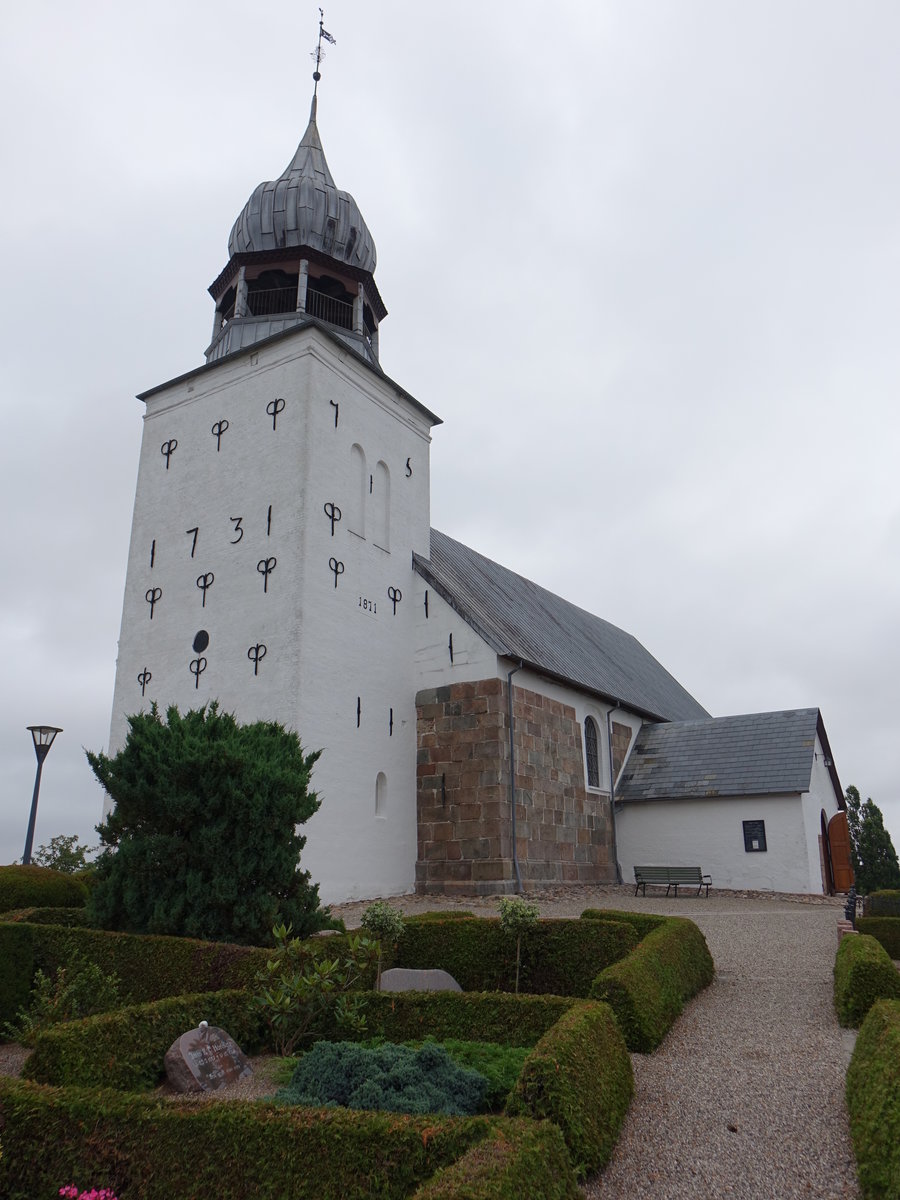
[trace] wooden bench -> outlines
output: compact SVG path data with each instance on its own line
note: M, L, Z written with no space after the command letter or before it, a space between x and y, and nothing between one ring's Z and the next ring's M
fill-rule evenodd
M700 867L634 866L635 884L635 897L638 893L638 889L642 889L642 893L645 897L647 884L661 886L666 885L666 896L673 887L676 898L679 886L697 886L697 896L705 886L707 898L711 882L711 876L702 874Z

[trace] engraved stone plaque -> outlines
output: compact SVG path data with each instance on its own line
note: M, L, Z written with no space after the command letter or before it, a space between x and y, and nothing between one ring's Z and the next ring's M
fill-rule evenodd
M165 1069L169 1083L179 1092L212 1091L236 1082L253 1073L249 1061L231 1037L221 1028L207 1026L205 1021L199 1027L180 1036L170 1047L165 1056Z

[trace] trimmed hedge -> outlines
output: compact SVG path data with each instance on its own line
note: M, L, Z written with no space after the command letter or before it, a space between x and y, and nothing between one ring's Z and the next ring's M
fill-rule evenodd
M137 1091L156 1086L164 1074L164 1055L175 1039L204 1020L225 1029L245 1052L253 1055L265 1044L265 1032L258 1016L250 1012L246 992L231 990L181 996L134 1006L53 1027L37 1037L34 1050L22 1070L25 1077L47 1084Z
M875 937L882 945L892 960L900 960L900 918L884 916L857 917L856 926L859 933Z
M646 1053L656 1048L683 1009L685 1002L710 983L714 974L713 961L702 933L691 920L670 916L645 936L628 957L602 971L594 982L591 992L593 998L607 1002L613 1009L629 1050Z
M156 1085L162 1075L164 1054L178 1036L205 1019L226 1029L246 1053L253 1053L266 1043L266 1033L258 1017L250 1013L245 991L230 990L169 998L59 1025L39 1035L25 1074L42 1083L138 1090ZM372 993L366 1004L367 1028L359 1034L359 1041L380 1036L391 1042L421 1041L427 1037L503 1042L520 1046L533 1046L576 1002L558 997L514 997L503 994L476 995L449 993ZM335 1025L320 1031L327 1040L352 1040Z
M588 997L594 977L607 966L625 957L637 944L639 936L630 924L615 921L587 922L559 919L542 919L522 939L520 992ZM409 921L392 965L415 969L441 968L449 972L465 991L513 991L515 986L515 941L504 933L497 918Z
M507 1113L512 1116L528 1116L538 1119L548 1118L560 1127L579 1180L603 1166L610 1158L633 1091L632 1066L622 1035L608 1006L587 1001L575 1004L545 1035L528 1058L507 1104Z
M3 1123L3 1153L0 1159L0 1194L9 1200L26 1200L55 1195L61 1185L75 1179L84 1186L109 1187L120 1197L153 1200L190 1197L194 1200L285 1200L362 1200L370 1197L405 1200L440 1167L449 1166L477 1143L498 1136L513 1124L501 1118L448 1118L353 1112L334 1108L296 1108L240 1101L208 1105L175 1102L103 1090L43 1087L25 1080L0 1079L0 1119Z
M629 912L617 910L593 909L588 908L581 913L581 920L594 920L623 922L632 926L637 932L639 939L642 939L665 922L667 917L653 914L637 912Z
M492 1042L514 1046L533 1046L577 1001L555 996L510 995L506 993L405 992L401 993L373 993L366 1001L366 1030L360 1034L361 1041L378 1036L394 1042L420 1041L430 1036L439 1042L448 1039ZM347 1034L334 1028L326 1033L329 1038L346 1039Z
M415 1193L411 1200L523 1200L577 1200L582 1194L577 1185L563 1138L558 1128L548 1122L509 1120L469 1150L453 1165L439 1170L432 1180L422 1185Z
M900 1002L881 1000L874 1004L861 1026L847 1074L846 1096L858 1176L864 1200L900 1200ZM856 939L844 937L842 944Z
M30 929L20 926L10 926L3 929L0 938L0 1011L0 1042L8 1039L2 1031L6 1023L13 1021L19 1011L28 1007L34 968L32 937Z
M900 976L883 946L873 937L863 934L844 936L838 947L834 968L834 1001L841 1026L859 1027L872 1005L879 999L900 999Z
M44 907L46 908L27 907L0 914L0 922L11 923L49 924L68 927L91 927L85 908Z
M74 876L48 868L31 865L0 866L0 913L27 907L83 907L88 897L88 888Z
M881 916L900 917L900 890L885 890L871 892L865 899L865 912L867 916Z

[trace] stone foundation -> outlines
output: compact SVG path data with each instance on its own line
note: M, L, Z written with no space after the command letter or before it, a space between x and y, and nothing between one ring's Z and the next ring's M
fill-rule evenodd
M418 893L502 893L516 891L510 801L507 684L496 678L421 691L417 697L418 732L417 787L418 847L416 883ZM516 775L516 849L524 889L564 883L596 884L615 882L608 800L586 792L581 730L573 708L540 693L513 686Z

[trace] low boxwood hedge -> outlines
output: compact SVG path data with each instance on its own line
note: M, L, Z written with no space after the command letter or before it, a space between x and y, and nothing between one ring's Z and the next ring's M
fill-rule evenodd
M412 1200L524 1200L577 1200L582 1194L577 1185L562 1135L557 1127L546 1121L540 1122L509 1120L471 1148L453 1165L439 1170L434 1177L415 1192Z
M847 1074L846 1097L859 1181L864 1200L900 1200L900 1001L879 1000L872 1006L861 1026ZM857 940L844 937L843 942Z
M40 1083L137 1091L155 1086L164 1074L164 1055L176 1038L205 1020L226 1030L247 1054L257 1053L265 1043L265 1032L259 1018L251 1012L246 991L230 990L179 996L74 1021L54 1027L38 1035L32 1055L27 1060L23 1074Z
M39 1035L25 1071L28 1077L47 1084L109 1087L132 1091L155 1086L162 1076L164 1054L176 1037L205 1020L225 1028L248 1054L263 1047L267 1036L258 1019L250 1014L246 991L230 990L169 998L57 1026ZM454 1038L532 1047L575 1002L566 998L448 993L372 993L366 1000L366 1028L357 1035L363 1041L377 1036L396 1043ZM347 1032L335 1026L319 1028L320 1035L330 1040L348 1040Z
M581 915L581 920L594 920L622 922L630 925L636 930L638 937L642 939L665 922L668 918L664 916L648 913L589 908L584 910Z
M892 960L900 960L900 917L882 916L857 917L856 926L859 933L875 937L882 945Z
M34 968L32 936L30 927L11 925L0 928L0 997L0 1041L8 1040L2 1028L14 1019L19 1011L28 1007Z
M522 939L520 992L588 997L594 977L606 966L625 957L640 938L631 924L616 921L586 922L558 919L542 919ZM465 991L513 991L515 986L515 942L504 933L497 918L412 921L406 925L393 965L416 969L442 968L450 973Z
M603 1166L610 1157L633 1092L632 1066L622 1035L608 1006L588 1001L574 1004L544 1036L526 1060L521 1074L507 1103L507 1113L512 1116L530 1116L536 1119L549 1119L561 1129L577 1176L581 1178Z
M865 911L867 916L881 916L900 917L900 890L885 890L871 892L865 899Z
M88 890L83 882L71 875L48 868L31 865L11 865L0 867L0 913L27 907L83 907L88 897Z
M9 923L49 924L68 927L89 927L90 923L85 908L43 907L27 907L0 914L0 922Z
M202 1200L285 1200L360 1200L371 1197L405 1200L440 1168L452 1164L479 1142L500 1137L509 1126L512 1139L518 1130L502 1118L442 1118L354 1112L337 1108L294 1108L238 1101L214 1104L176 1102L106 1090L46 1087L24 1080L0 1079L0 1115L4 1151L0 1160L0 1194L10 1200L26 1200L56 1195L60 1186L73 1180L83 1187L108 1187L125 1200L171 1200L172 1196Z
M843 1026L858 1027L874 1003L880 999L900 999L900 976L883 946L874 937L864 934L851 935L842 938L836 955L834 969L834 999L839 1021Z
M646 1053L656 1048L683 1009L685 1002L710 983L714 974L713 961L701 931L693 922L684 918L668 917L650 931L627 957L602 971L595 980L591 990L592 997L607 1002L613 1009L629 1050Z

